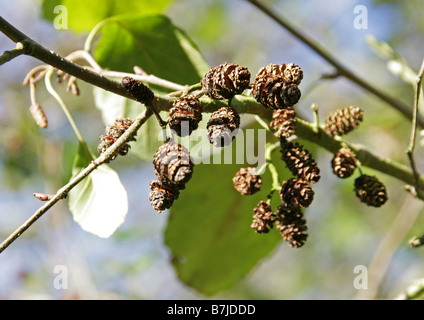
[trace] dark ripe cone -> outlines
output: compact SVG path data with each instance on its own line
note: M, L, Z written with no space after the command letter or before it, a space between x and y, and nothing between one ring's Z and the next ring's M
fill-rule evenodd
M349 106L339 110L337 110L329 115L325 122L326 126L326 132L333 136L339 136L347 134L359 126L363 119L364 112L360 108L356 106Z
M299 66L293 63L289 63L284 70L283 74L287 79L291 80L294 84L299 85L301 82L303 78L303 72Z
M297 121L296 118L296 111L291 107L284 109L280 109L274 110L270 124L271 129L273 130L276 137L280 137L281 136L287 139L288 138L295 134L295 129Z
M283 204L278 207L277 217L276 221L277 227L283 238L291 247L296 247L298 248L303 246L307 239L308 235L306 232L307 230L306 221L303 216L301 209L297 208L290 208Z
M105 127L105 135L101 135L99 138L100 142L97 147L97 151L101 154L103 153L119 139L131 125L133 122L133 120L126 118L118 118L113 125L109 125ZM124 155L128 154L130 147L128 143L126 143L116 152L119 154L124 156ZM135 141L135 137L131 137L129 141ZM116 155L111 158L114 159L116 158Z
M283 109L294 106L299 100L301 96L301 92L298 87L294 83L282 76L275 75L269 74L265 74L265 75L257 77L252 88L252 93L255 99L263 105L268 108L275 109Z
M281 140L281 149L282 159L286 164L287 168L291 171L293 175L306 181L310 183L315 183L319 181L320 177L320 170L317 165L310 152L298 143L287 142L282 136Z
M121 82L122 85L131 96L136 100L146 105L150 105L152 102L154 98L154 94L152 90L139 81L138 81L133 78L127 76L122 79Z
M236 132L240 125L240 117L237 111L230 107L223 107L218 110L212 113L207 124L208 135L211 143L214 147L223 147L228 145L232 142L235 137Z
M260 201L253 211L254 211L253 220L251 226L251 228L255 229L255 232L260 233L268 233L273 226L276 218L276 214L272 211L270 205L264 201Z
M354 190L357 196L361 201L369 206L380 207L387 201L388 197L386 188L383 183L381 183L375 176L363 175L355 179L355 188Z
M338 151L334 156L331 162L332 169L334 174L340 178L345 179L351 176L354 172L356 168L356 160L355 155L349 148L341 147Z
M204 91L211 99L231 99L237 94L241 94L245 89L249 88L251 74L247 68L231 63L224 63L216 67L210 69L205 75L201 82Z
M169 141L159 147L153 158L153 163L155 168L155 172L159 177L163 177L180 189L184 188L185 184L191 179L194 165L187 149L183 146L173 141Z
M280 193L281 200L285 203L287 207L292 208L304 208L309 207L313 200L314 196L314 192L309 183L303 179L299 179L291 178L290 180L284 181L281 188Z
M243 195L251 195L257 192L261 189L262 181L261 177L257 173L255 168L251 167L242 168L237 172L233 178L233 184L235 189Z
M179 98L174 101L173 106L170 110L169 115L169 127L173 130L181 137L188 135L198 128L198 124L202 119L202 106L200 100L195 97L191 95L187 95Z
M160 213L162 211L171 207L174 202L179 196L179 191L177 187L171 184L167 180L159 179L150 182L150 187L151 191L149 194L149 199L153 208Z

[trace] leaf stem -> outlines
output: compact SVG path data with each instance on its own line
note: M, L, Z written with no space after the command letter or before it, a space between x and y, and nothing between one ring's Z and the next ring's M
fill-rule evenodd
M47 90L59 104L66 116L76 136L80 143L83 147L86 153L89 158L92 158L91 154L86 143L81 134L69 110L63 100L60 96L54 89L51 82L51 77L55 69L51 68L47 73L45 77L45 82Z

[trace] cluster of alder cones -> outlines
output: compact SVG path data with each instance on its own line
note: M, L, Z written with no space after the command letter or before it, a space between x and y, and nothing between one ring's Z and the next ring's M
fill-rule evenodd
M208 136L211 144L215 147L223 147L231 144L240 125L240 117L237 111L231 107L231 101L235 95L241 94L249 88L254 98L265 107L274 110L270 127L280 140L281 158L294 177L283 182L279 191L281 203L276 212L271 211L270 201L260 201L254 211L252 227L258 233L267 233L275 226L290 246L301 247L307 239L306 224L302 210L310 205L315 195L311 185L319 181L321 172L310 152L297 142L292 142L295 137L296 119L295 105L301 97L299 86L303 78L303 72L297 64L270 64L260 69L253 83L250 82L251 75L248 69L236 64L224 63L209 70L201 80L202 90L200 94L194 95L189 94L176 98L169 112L168 126L180 136L190 135L197 127L202 118L202 104L198 97L205 95L212 99L227 100L227 105L212 113L207 123ZM151 182L149 198L153 208L159 212L170 208L192 176L194 165L187 149L173 140L169 140L159 147L153 158L154 169L157 179ZM329 135L336 136L344 135L358 127L363 118L363 112L359 107L351 106L333 112L326 120L326 130ZM386 187L376 178L362 173L355 181L355 191L360 200L368 205L378 207L387 201ZM262 180L253 168L241 168L232 179L235 189L245 196L253 194L261 189ZM342 147L334 156L331 162L334 174L343 179L351 177L358 165L354 152L347 147ZM106 127L106 134L101 136L98 150L101 154L118 139L133 122L129 119L117 119L114 125ZM149 106L154 98L154 93L146 86L130 77L124 77L121 83L136 100ZM117 154L126 155L130 145L126 144L117 150Z
M274 110L270 126L276 136L280 138L280 144L281 158L294 177L282 183L280 191L281 203L275 212L271 208L270 201L260 201L255 209L251 226L258 233L268 233L275 225L285 241L292 247L302 247L308 238L306 222L302 210L310 206L313 200L314 194L311 184L318 182L320 178L320 171L310 152L297 142L290 142L290 138L295 135L296 112L291 108ZM327 134L334 136L339 136L347 134L358 127L363 118L363 112L359 107L349 106L332 113L325 121ZM354 180L354 190L357 197L364 203L370 206L381 207L387 200L387 192L385 186L375 177L360 173L360 176ZM353 151L347 147L341 147L332 158L331 165L333 172L338 178L345 179L351 177L358 166L358 162ZM241 168L236 174L233 179L235 189L244 195L250 195L259 191L261 186L261 177L257 175L254 168Z

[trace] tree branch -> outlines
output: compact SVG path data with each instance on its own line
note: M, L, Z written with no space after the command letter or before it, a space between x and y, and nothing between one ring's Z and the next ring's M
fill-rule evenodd
M122 86L122 85L86 68L80 66L43 47L29 38L0 17L0 31L16 42L25 42L29 45L24 47L24 53L44 62L49 65L77 78L116 94L133 99ZM43 206L30 218L0 245L0 253L6 248L57 202L65 197L68 192L100 165L109 162L119 149L133 137L140 128L152 114L151 108L147 110L136 118L130 127L114 144L63 187ZM356 154L359 161L364 165L413 185L415 181L418 181L417 198L424 199L423 193L424 180L423 176L419 176L416 180L412 171L407 167L391 160L382 158L360 146L354 145L349 145ZM337 152L343 142L329 136L324 130L298 118L296 132L296 136L315 143L333 153ZM232 99L231 106L241 113L254 114L270 121L273 110L265 108L252 97L239 95ZM207 113L213 112L226 105L227 102L202 97L203 110ZM157 111L168 111L172 106L173 100L157 97L153 103ZM363 88L372 92L367 86ZM257 1L246 0L253 3ZM340 72L346 76L346 72Z
M0 66L9 61L23 54L25 54L26 50L26 43L17 42L16 44L16 48L8 51L5 51L0 57Z
M103 89L125 97L130 99L134 99L122 86L119 82L113 81L108 78L72 62L60 56L56 53L45 48L33 40L10 24L6 20L0 16L0 31L13 41L16 43L19 42L26 42L27 44L25 48L24 54L31 56L53 67L63 71L79 79Z
M401 113L406 117L411 120L413 115L411 109L401 102L388 95L364 80L345 67L322 46L318 43L295 27L285 18L281 15L276 13L260 1L258 0L245 0L253 5L280 25L292 34L292 35L305 44L319 55L337 70L336 74L343 76L367 91L373 94L388 104ZM424 127L424 118L417 114L417 122L420 127Z

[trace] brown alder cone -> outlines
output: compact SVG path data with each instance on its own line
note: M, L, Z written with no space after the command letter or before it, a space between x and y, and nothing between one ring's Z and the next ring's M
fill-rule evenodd
M293 63L289 63L286 67L283 72L283 74L286 78L290 80L297 85L299 85L301 82L303 78L303 72L299 66Z
M304 208L309 207L313 200L314 196L314 192L309 183L302 179L292 178L283 182L280 192L281 199L285 205L289 208Z
M355 188L354 190L357 196L361 201L369 206L377 207L381 207L388 199L387 190L383 183L378 180L375 176L371 176L363 174L355 180Z
M257 192L261 189L262 181L261 177L257 173L255 168L251 167L242 168L237 172L233 178L233 184L235 189L243 195L251 195Z
M317 165L310 152L298 143L289 142L283 137L280 139L281 143L281 149L282 159L286 164L287 167L296 177L301 178L307 182L311 183L315 183L319 181L320 177L320 170Z
M146 105L150 105L152 102L154 98L154 94L152 90L139 81L135 80L135 79L128 76L122 79L121 82L122 85L126 90L129 93L134 97L134 99Z
M267 73L262 76L256 77L255 81L252 88L252 94L255 99L265 107L273 109L283 109L294 106L299 100L301 96L301 92L297 85L283 76L268 74Z
M292 63L287 64L283 63L280 65L271 63L266 66L261 68L257 73L256 78L261 77L267 74L279 76L283 76L298 86L300 84L303 78L303 72L300 67L296 64Z
M164 179L159 179L150 182L150 187L151 191L149 194L149 199L153 208L160 213L162 211L171 207L174 202L179 196L179 191L177 187Z
M210 98L219 100L224 99L232 99L236 94L240 94L249 87L251 74L247 68L234 64L225 62L225 63L210 69L205 75L201 82L204 91Z
M153 157L153 163L155 168L155 172L158 177L166 179L170 183L176 185L179 189L183 189L185 185L191 178L193 171L194 165L187 149L183 146L171 140L160 146Z
M212 113L208 121L207 126L208 134L210 142L214 147L223 147L228 145L232 142L235 137L236 131L240 125L240 117L237 111L230 107L223 107L218 110Z
M334 156L331 162L332 169L334 174L340 178L345 179L351 176L354 172L356 168L356 160L355 155L349 148L343 147L338 150L338 151Z
M325 121L326 127L326 132L333 136L338 136L345 135L349 133L353 130L358 127L363 120L364 113L360 107L354 106L349 106L342 109L332 112L329 116Z
M297 208L290 208L283 204L278 207L276 223L277 227L283 238L291 247L296 247L298 248L303 246L307 239L308 235L306 232L307 230L306 221L303 216L301 209Z
M256 234L257 233L268 233L273 226L275 221L276 215L271 209L270 205L264 201L260 201L253 211L254 211L253 220L251 226L251 228L255 229Z
M280 137L288 138L295 134L295 129L297 121L296 120L296 114L295 110L291 107L287 107L286 109L282 109L274 110L272 117L272 121L270 122L270 126L273 130L276 137Z
M170 128L176 132L179 136L183 136L190 135L193 131L197 129L199 123L202 119L202 105L199 99L191 95L185 95L175 100L172 107L169 112L169 124Z
M134 120L127 118L120 118L115 120L115 122L113 125L109 125L105 127L105 135L101 135L99 138L100 142L97 147L97 150L100 154L104 152L118 140L125 131L130 127ZM128 143L127 143L120 147L120 149L116 152L120 155L125 156L129 151L130 147ZM135 141L134 136L129 140ZM117 156L113 156L112 159L113 159Z

